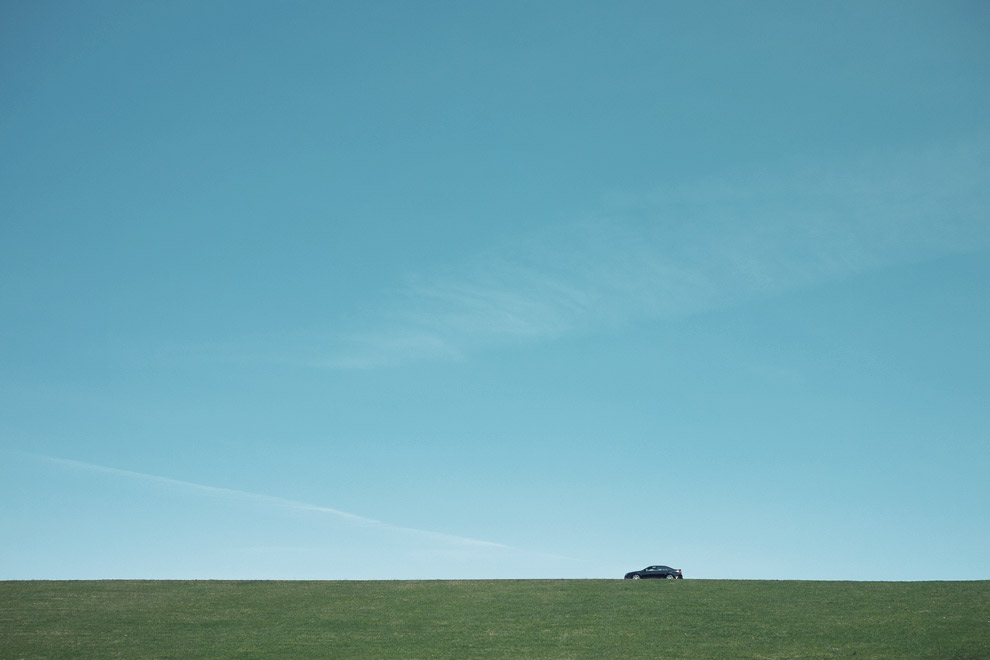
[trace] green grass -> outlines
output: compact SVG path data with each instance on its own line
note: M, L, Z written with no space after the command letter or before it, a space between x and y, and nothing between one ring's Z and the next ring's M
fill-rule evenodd
M990 582L921 582L909 583L728 581L506 580L502 581L346 581L335 582L215 581L142 581L0 582L0 655L1 659L112 658L224 658L457 659L621 659L892 658L956 660L990 659Z

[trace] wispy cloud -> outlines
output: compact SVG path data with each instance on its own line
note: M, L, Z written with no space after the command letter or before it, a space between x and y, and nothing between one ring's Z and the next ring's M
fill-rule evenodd
M990 136L977 136L965 143L937 145L905 152L872 154L840 163L808 165L725 175L708 181L608 196L600 209L580 219L523 233L461 260L414 273L360 310L339 318L337 332L303 336L254 338L220 347L203 347L200 352L231 361L263 361L340 369L375 369L422 361L466 359L478 351L515 343L546 341L570 334L613 331L641 319L678 318L855 275L866 271L990 247Z
M339 368L374 368L421 360L462 358L479 349L512 342L546 340L566 334L620 327L638 318L679 317L881 268L990 246L990 141L980 138L961 145L948 145L907 153L873 155L842 165L795 168L787 171L748 173L699 184L613 197L595 217L518 237L456 266L414 276L388 298L354 332L332 339L325 357L312 362Z
M332 508L274 496L201 484L145 473L126 470L58 457L34 455L41 460L73 469L152 484L183 492L196 494L205 497L236 501L244 503L326 515L351 524L425 537L451 545L462 547L468 546L504 550L516 550L509 545L439 532L396 525Z

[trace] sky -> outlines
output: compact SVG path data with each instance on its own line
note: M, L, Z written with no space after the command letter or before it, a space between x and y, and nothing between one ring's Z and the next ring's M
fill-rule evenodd
M990 6L980 1L683 2L574 0L262 2L9 0L0 4L0 579L402 579L613 578L654 563L681 568L688 579L990 580L990 102Z

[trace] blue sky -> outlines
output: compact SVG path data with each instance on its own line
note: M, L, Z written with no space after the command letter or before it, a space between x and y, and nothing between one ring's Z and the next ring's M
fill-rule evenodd
M684 569L686 577L884 580L990 578L990 350L990 11L983 2L391 2L175 2L6 2L0 13L0 578L602 578L658 562Z

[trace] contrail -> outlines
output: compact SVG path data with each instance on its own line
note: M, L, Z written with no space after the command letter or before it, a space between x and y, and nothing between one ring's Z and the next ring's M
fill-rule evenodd
M399 526L332 508L269 495L207 485L155 475L94 464L81 461L36 454L29 454L42 460L76 469L100 473L157 484L214 497L247 501L300 511L316 512L332 516L359 525L425 536L450 543L511 550L516 550L504 544L427 530Z

